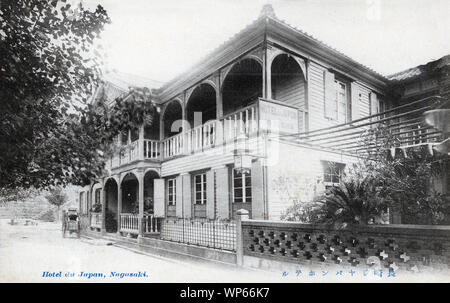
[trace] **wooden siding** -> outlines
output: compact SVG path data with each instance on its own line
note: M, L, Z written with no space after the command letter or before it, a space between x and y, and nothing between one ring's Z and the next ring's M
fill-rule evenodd
M235 148L234 144L226 144L226 147L222 146L210 149L203 152L200 152L166 161L161 164L161 176L163 177L177 174L188 173L199 170L231 164L234 162L233 148ZM255 152L262 149L261 144L263 143L261 138L257 138L258 142L254 139L250 139L249 148ZM256 144L260 145L257 148Z
M325 106L324 102L325 98L324 72L326 69L318 65L313 62L311 62L309 66L308 79L308 99L309 109L308 113L309 119L309 130L324 128L333 125L329 120L325 118Z
M321 150L317 150L278 141L272 141L268 149L273 157L267 162L271 164L267 167L267 188L268 192L267 199L269 220L279 220L281 215L288 207L298 203L309 201L316 195L325 189L323 183L317 183L317 181L323 178L324 171L321 161L328 161L346 164L355 163L357 158Z
M305 109L305 82L302 75L295 75L289 78L284 78L280 81L273 81L272 90L272 98L274 99L296 107L303 110Z
M364 86L359 83L358 84L358 88L360 96L359 99L359 118L365 117L370 115L370 106L369 95L371 91L371 90Z
M325 118L325 93L324 74L325 68L319 65L314 62L310 62L308 77L308 84L309 122L309 130L319 129L328 127L339 124L338 122ZM369 95L371 90L357 81L358 94L361 94L358 111L358 117L352 117L352 120L370 115L370 106Z

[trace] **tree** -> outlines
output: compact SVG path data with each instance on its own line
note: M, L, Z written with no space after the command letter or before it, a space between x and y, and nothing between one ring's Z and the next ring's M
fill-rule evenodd
M57 207L57 221L59 221L60 207L68 201L68 197L61 187L55 187L49 191L49 194L45 196L45 197L49 203Z
M84 129L73 125L79 122L83 106L97 84L100 76L100 60L94 46L105 24L110 22L106 12L100 5L93 11L87 10L80 3L77 7L73 7L65 1L17 0L0 2L0 109L0 188L48 188L55 185L62 185L74 179L85 179L85 171L92 170L101 165L93 161L99 157L99 147L86 131L78 132Z

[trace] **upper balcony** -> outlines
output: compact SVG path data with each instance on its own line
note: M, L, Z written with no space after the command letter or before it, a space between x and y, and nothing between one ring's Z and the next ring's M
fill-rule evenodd
M272 100L265 100L260 98L253 103L235 112L225 115L220 120L211 120L193 128L189 129L189 123L184 123L187 129L162 140L155 140L145 139L142 135L137 139L118 147L118 151L109 160L107 164L107 169L112 169L138 161L164 161L179 157L197 153L228 144L233 143L238 136L243 134L248 138L255 138L260 134L266 132L285 134L299 133L305 130L304 122L306 113L294 107Z
M114 168L137 161L162 161L207 150L231 142L240 134L244 134L248 137L257 136L261 131L274 130L277 126L282 133L296 133L304 131L306 95L307 87L305 70L301 60L291 55L281 52L271 55L270 71L256 53L247 55L230 64L194 86L187 89L163 103L160 115L149 129L135 130L122 138L119 145L120 151L109 161L108 168ZM262 99L263 95L269 98Z

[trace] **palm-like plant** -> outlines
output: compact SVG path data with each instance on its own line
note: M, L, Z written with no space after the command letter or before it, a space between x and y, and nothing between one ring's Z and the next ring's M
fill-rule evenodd
M363 224L380 223L384 221L383 217L387 212L390 201L383 192L385 190L381 183L382 181L376 173L367 170L363 170L359 167L354 166L352 172L344 176L339 186L329 187L322 196L316 198L316 203L321 204L317 209L318 215L315 215L320 223L351 224Z

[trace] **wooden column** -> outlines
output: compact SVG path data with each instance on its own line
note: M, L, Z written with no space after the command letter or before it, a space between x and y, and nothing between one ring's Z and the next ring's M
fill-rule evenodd
M118 190L117 201L117 233L120 234L120 215L122 211L122 190L121 186L120 177L119 178Z
M139 128L139 132L138 149L138 159L142 160L145 158L144 151L144 146L145 142L144 141L144 125L141 125Z
M272 98L271 79L271 69L270 67L271 63L270 61L268 48L267 44L262 47L264 47L263 58L263 98L267 99L271 99Z
M222 95L221 86L220 71L219 71L214 79L217 81L215 81L216 87L216 119L218 120L222 118L223 114L223 102Z
M162 140L164 139L164 119L163 121L164 116L164 112L165 111L161 110L161 114L159 116L159 122L158 120L160 133L159 139Z
M100 198L102 206L101 215L101 233L104 235L106 232L106 186L105 186L106 184L104 180L104 179L101 181L102 183L101 195Z
M137 173L138 179L138 193L139 213L139 235L143 237L144 232L144 228L143 230L144 224L143 220L144 218L144 173L145 172L141 171Z

